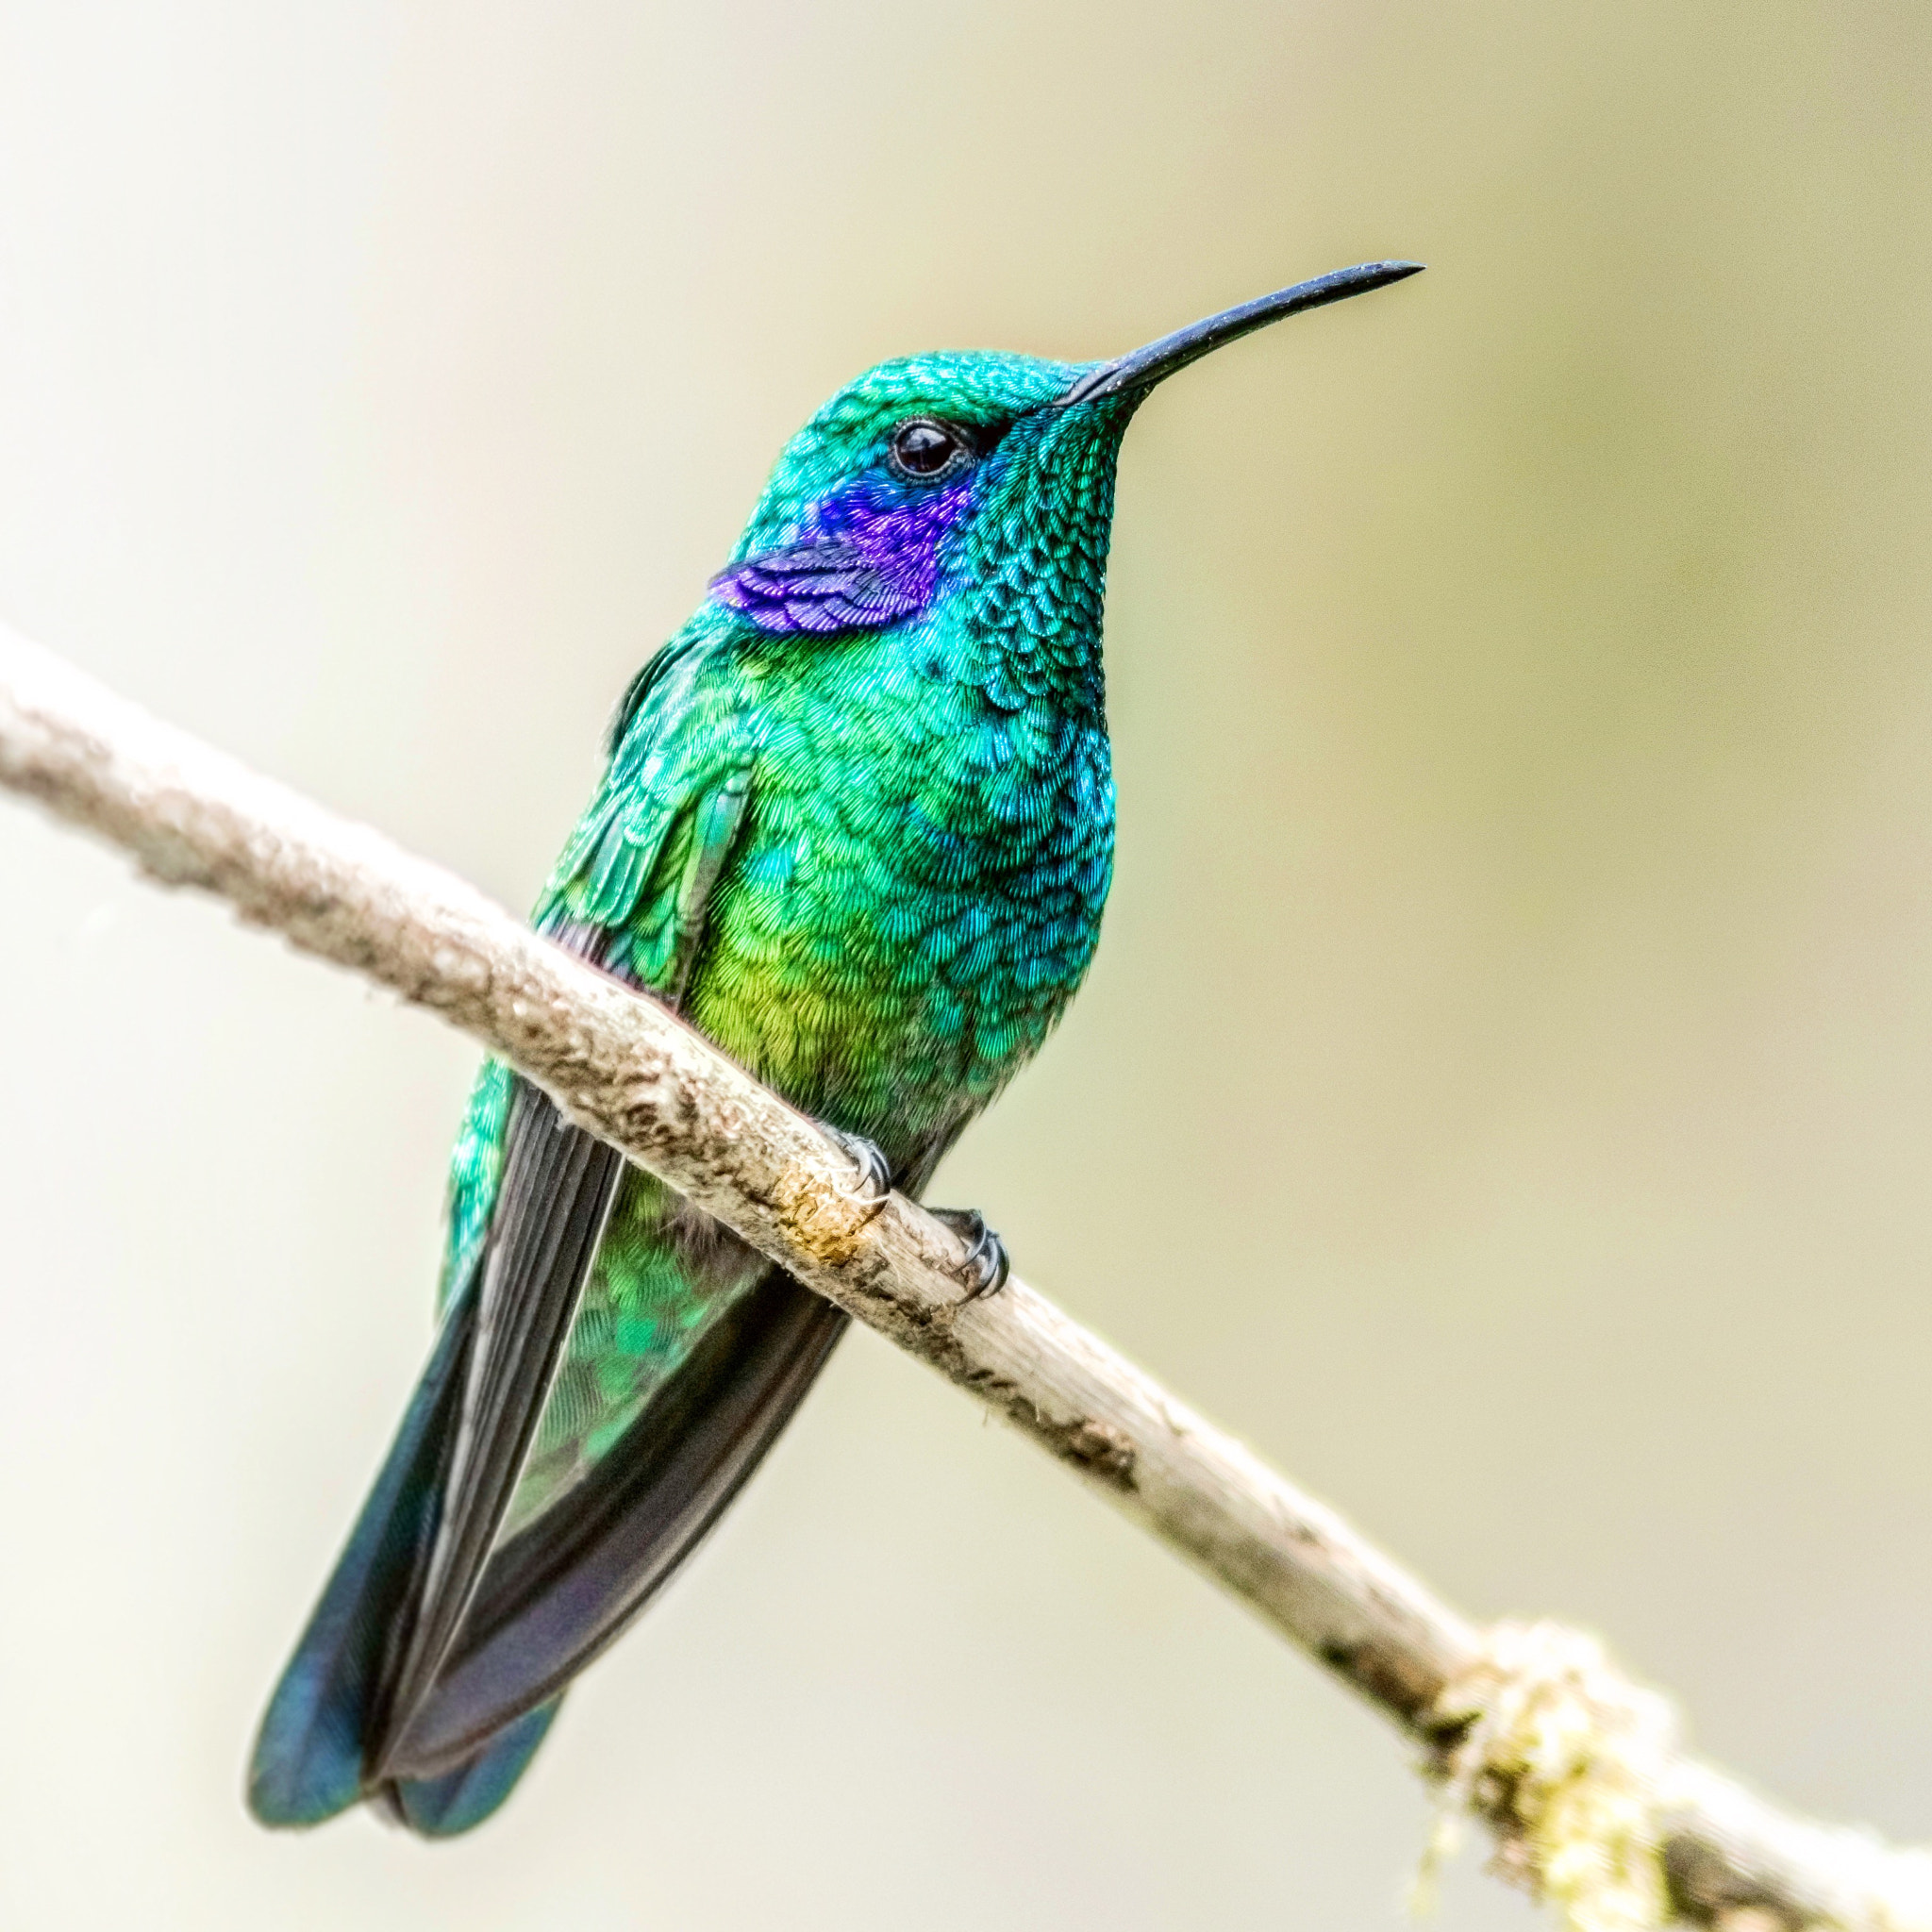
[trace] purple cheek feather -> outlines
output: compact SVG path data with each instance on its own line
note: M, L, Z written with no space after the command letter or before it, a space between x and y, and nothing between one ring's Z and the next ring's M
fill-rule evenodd
M963 479L948 488L888 493L868 481L828 496L811 509L793 544L747 558L713 578L710 588L719 602L747 617L759 630L774 634L822 633L883 627L918 614L930 603L938 584L940 545L963 514L971 485Z

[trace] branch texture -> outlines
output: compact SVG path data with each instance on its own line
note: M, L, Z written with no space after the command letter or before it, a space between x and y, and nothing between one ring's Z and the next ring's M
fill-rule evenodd
M541 1087L569 1117L660 1176L805 1282L985 1402L1363 1695L1424 1748L1424 1770L1496 1833L1499 1868L1549 1897L1580 1932L1618 1932L1674 1917L1740 1932L1819 1924L1863 1932L1932 1929L1932 1857L1795 1820L1675 1750L1667 1705L1623 1680L1590 1641L1547 1625L1478 1630L1357 1534L1016 1278L992 1299L962 1303L958 1238L899 1194L876 1208L857 1198L850 1155L666 1009L584 966L455 877L156 720L0 625L0 783L127 851L156 881L218 893L254 923L441 1014Z

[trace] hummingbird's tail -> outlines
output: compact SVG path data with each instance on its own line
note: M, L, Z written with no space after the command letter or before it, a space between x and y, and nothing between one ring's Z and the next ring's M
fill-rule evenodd
M453 1300L382 1469L329 1581L273 1695L257 1739L249 1775L248 1803L258 1822L275 1827L320 1824L370 1795L364 1777L367 1754L379 1724L393 1636L413 1598L435 1532L440 1492L462 1391L462 1371L474 1339L476 1295L471 1283Z
M257 1740L247 1791L251 1810L262 1824L300 1827L321 1823L366 1798L379 1800L396 1820L425 1838L457 1836L481 1823L503 1804L542 1740L562 1699L556 1697L504 1726L467 1760L436 1777L398 1780L373 1790L364 1776L396 1620L414 1589L432 1537L447 1439L474 1321L474 1296L467 1292L452 1306L383 1469L333 1576L271 1700Z
M397 1780L386 1790L387 1800L394 1815L412 1831L426 1838L454 1837L484 1822L504 1803L541 1742L561 1702L560 1695L506 1726L468 1761L435 1778Z

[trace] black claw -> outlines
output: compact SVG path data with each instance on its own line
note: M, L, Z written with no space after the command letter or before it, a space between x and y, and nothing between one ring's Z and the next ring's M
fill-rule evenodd
M958 1272L968 1288L967 1300L972 1301L996 1294L1007 1283L1010 1271L1010 1261L1003 1240L986 1224L983 1215L976 1209L929 1208L929 1212L959 1239L969 1251Z
M892 1191L891 1171L882 1151L868 1140L827 1126L824 1129L850 1154L858 1170L858 1176L852 1192L855 1198L866 1204L882 1204Z

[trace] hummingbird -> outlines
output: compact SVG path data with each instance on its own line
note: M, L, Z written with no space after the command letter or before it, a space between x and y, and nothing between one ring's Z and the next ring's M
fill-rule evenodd
M644 663L616 709L600 784L543 889L532 923L558 944L677 1012L852 1150L856 1188L920 1196L948 1148L1043 1043L1090 967L1112 875L1115 811L1100 645L1118 450L1130 419L1158 383L1204 356L1277 320L1404 279L1422 264L1385 260L1339 271L1235 307L1108 362L1069 363L999 352L942 352L881 362L835 394L787 444L736 547L694 615ZM264 1715L249 1773L249 1807L269 1826L312 1825L362 1801L425 1838L467 1832L501 1806L539 1748L571 1680L625 1628L727 1507L816 1378L849 1319L659 1181L563 1118L547 1096L494 1058L479 1074L454 1149L436 1339L373 1490ZM1006 1249L974 1210L937 1210L962 1239L961 1296L995 1293L1007 1276Z

